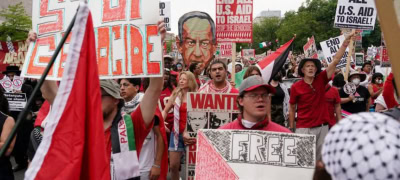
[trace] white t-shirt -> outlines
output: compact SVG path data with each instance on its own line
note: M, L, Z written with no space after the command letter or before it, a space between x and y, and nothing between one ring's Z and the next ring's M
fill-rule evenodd
M151 130L147 136L143 144L141 152L139 156L139 166L140 172L145 172L150 171L154 163L156 155L156 147L155 134L153 130Z

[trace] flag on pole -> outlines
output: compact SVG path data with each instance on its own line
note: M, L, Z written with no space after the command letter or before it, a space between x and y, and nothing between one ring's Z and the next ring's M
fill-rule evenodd
M71 42L69 47L66 65L60 85L45 127L43 139L28 170L25 175L25 180L71 179L110 180L110 163L105 158L111 154L106 154L105 147L101 101L99 77L97 66L94 34L92 18L87 5L81 1L71 36Z
M294 39L295 38L293 38L278 49L275 52L261 60L257 65L259 68L262 74L263 79L267 82L269 83L270 79L276 75L281 69L282 67L285 63L291 49L292 43Z
M259 43L259 47L262 48L267 47L267 43L265 42L261 42L263 43Z

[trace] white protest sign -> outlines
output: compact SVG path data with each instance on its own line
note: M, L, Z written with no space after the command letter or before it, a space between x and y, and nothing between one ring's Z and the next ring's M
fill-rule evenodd
M170 20L171 22L171 3L168 1L165 2L161 1L160 2L160 17L163 17L164 19L165 26L167 31L171 31Z
M321 47L324 55L326 59L328 64L331 64L333 60L334 55L335 55L344 41L345 39L344 35L339 36L325 41L320 42ZM345 67L347 62L347 60L346 59L349 52L349 48L347 48L342 58L336 67L337 68L339 69Z
M316 139L314 135L287 133L280 133L267 131L245 130L219 130L203 129L198 132L197 141L198 145L196 163L196 180L221 179L268 179L275 180L312 179L315 167L316 143Z
M5 75L1 81L0 79L0 83L2 87L3 87L6 92L12 92L13 90L13 84L11 80L6 76Z
M13 77L12 86L13 90L21 90L24 80L24 78L19 76L15 76Z
M9 107L10 111L22 111L25 107L27 102L27 98L25 93L4 93L4 95L7 99L9 104Z
M239 115L239 111L236 103L236 99L239 94L224 94L188 93L187 104L187 130L188 134L192 137L197 137L198 130L203 129L217 129L227 123L229 123L236 119ZM193 144L187 146L186 155L186 171L187 179L194 179L195 174L196 160L196 155L197 145Z
M96 45L96 52L98 64L98 71L101 79L112 79L126 77L143 77L162 76L162 50L161 39L157 29L157 23L159 19L159 0L100 0L92 0L87 3L91 11L95 35ZM33 31L37 32L37 40L29 46L22 72L22 77L40 78L61 39L77 10L80 1L65 0L61 1L37 0L32 0L32 17ZM63 73L65 61L68 53L70 38L68 38L54 64L47 78L53 80L60 80Z
M315 42L314 36L313 35L303 47L304 53L306 58L312 58L317 59L318 57L318 55Z
M373 30L374 28L377 13L374 0L339 0L337 6L334 24L334 27L339 28L364 29L362 30Z

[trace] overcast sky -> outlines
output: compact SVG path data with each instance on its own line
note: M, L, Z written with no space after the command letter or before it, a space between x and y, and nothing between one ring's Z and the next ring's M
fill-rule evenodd
M172 15L171 28L173 33L177 34L178 30L177 29L177 25L179 18L185 13L192 11L202 11L206 12L215 20L215 12L216 0L162 0L171 2L171 17ZM297 10L305 0L253 0L253 18L257 17L261 11L266 10L282 10L282 17L285 12L292 10Z

